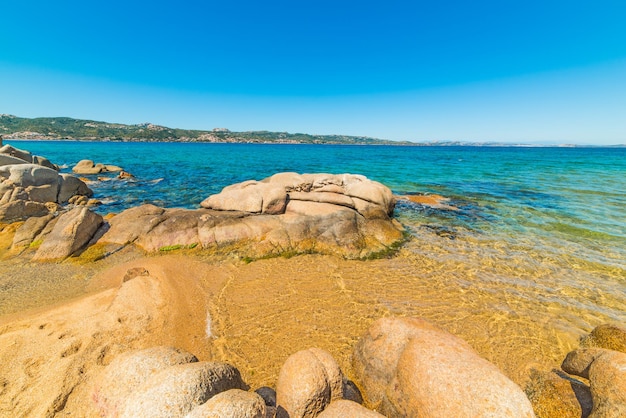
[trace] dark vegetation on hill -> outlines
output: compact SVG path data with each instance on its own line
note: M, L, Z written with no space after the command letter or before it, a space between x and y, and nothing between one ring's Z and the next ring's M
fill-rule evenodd
M116 141L147 141L202 142L282 143L328 144L389 145L399 144L406 145L411 142L399 142L365 137L338 135L314 135L299 133L275 132L264 131L232 132L227 129L219 128L208 131L170 128L149 123L129 125L63 117L23 118L10 115L0 115L0 134L6 139L40 139L57 140L62 139Z

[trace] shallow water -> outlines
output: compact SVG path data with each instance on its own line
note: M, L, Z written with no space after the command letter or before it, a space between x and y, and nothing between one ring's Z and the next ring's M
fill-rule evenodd
M603 322L626 322L626 149L410 147L310 146L231 144L168 144L44 142L29 141L12 143L69 168L82 158L122 166L137 177L132 181L95 181L90 185L105 204L98 209L102 214L146 202L168 207L196 207L204 198L227 185L252 178L261 179L279 171L359 173L386 184L396 193L435 193L450 197L458 211L436 210L401 200L395 213L413 237L392 259L361 262L309 257L260 261L244 267L215 307L212 328L227 357L268 379L275 375L279 357L301 345L317 345L330 350L345 364L349 361L349 347L376 317L391 315L423 316L465 339L517 381L523 381L529 367L558 365L566 353L577 345L578 338ZM80 293L75 290L91 277L88 268L63 266L83 273L50 271L49 297L29 303L23 292L37 292L38 286L19 284L19 267L13 266L14 279L3 273L4 286L16 286L18 290L2 293L22 298L15 306L27 307ZM264 360L269 355L259 348L259 340L286 348ZM284 341L287 335L298 335L297 343Z

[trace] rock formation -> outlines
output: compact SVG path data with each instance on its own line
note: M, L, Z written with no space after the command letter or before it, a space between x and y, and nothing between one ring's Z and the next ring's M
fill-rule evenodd
M343 418L347 417L364 418L384 418L384 416L374 411L370 410L355 402L348 400L338 400L330 403L317 417L322 418Z
M580 348L568 353L561 366L563 371L546 372L534 371L526 390L538 417L555 417L572 418L576 417L605 418L626 416L626 328L612 324L601 324L581 341Z
M387 417L418 416L422 417L469 416L535 417L529 401L522 390L505 376L493 365L481 357L464 341L423 320L415 318L383 318L374 323L356 346L353 357L353 367L357 378L356 382L361 385L365 402Z
M10 164L17 164L30 163L40 165L58 171L58 167L52 163L46 158L40 156L34 155L27 151L15 148L10 145L4 145L3 147L0 142L0 165L7 165L2 162L5 161L14 161ZM14 160L10 160L9 156L15 158Z
M281 369L278 379L276 391L277 418L311 418L317 416L331 401L343 398L343 375L336 362L328 352L317 348L311 348L294 354L289 357Z
M0 212L0 221L11 222L35 217L40 218L24 225L14 242L14 248L27 248L35 242L42 244L42 249L33 257L38 260L58 260L74 254L84 245L97 243L112 252L131 244L151 253L166 249L195 248L213 251L234 252L250 258L302 253L338 254L347 258L364 258L387 253L404 239L403 227L392 218L395 199L388 187L359 175L304 174L280 173L261 181L249 181L225 187L221 193L206 198L197 210L159 208L148 204L126 210L104 222L100 217L83 211L81 216L90 222L77 222L70 235L50 235L54 225L47 227L44 221L57 222L57 217L50 218L49 213L59 213L59 205L88 206L98 203L89 198L93 193L82 180L68 174L58 174L54 169L24 162L0 167ZM53 254L50 249L59 246L64 237L68 242L63 245L67 249ZM94 162L83 160L77 166L86 167ZM80 244L74 240L80 236Z
M70 175L58 173L57 167L44 158L36 156L32 156L29 152L17 149L8 145L6 145L0 149L0 221L11 222L22 220L35 216L44 216L57 210L57 204L66 204L73 196L83 196L90 197L93 193L82 180Z
M78 162L72 169L73 173L87 175L104 173L117 172L121 172L124 170L122 168L117 166L100 163L95 163L91 160L84 159Z
M344 175L281 173L259 182L250 181L226 187L223 191L204 200L200 210L165 209L147 205L129 209L110 219L108 231L100 239L98 243L121 246L131 243L152 252L171 247L237 250L251 258L288 252L303 253L310 252L339 254L349 258L366 257L386 250L403 239L403 229L392 217L394 199L389 189L362 176Z
M227 417L232 418L266 418L266 406L262 397L253 392L249 392L239 389L231 389L226 391L219 393L209 399L208 401L192 410L185 418Z
M32 259L36 261L51 261L62 260L74 254L86 246L100 226L103 221L103 217L84 207L77 207L60 215L49 235L46 236L42 244Z

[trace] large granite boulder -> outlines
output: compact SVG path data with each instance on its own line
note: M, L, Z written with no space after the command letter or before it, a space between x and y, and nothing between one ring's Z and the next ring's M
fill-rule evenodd
M225 187L220 194L210 196L201 203L201 206L210 209L256 213L277 214L284 213L287 202L287 194L284 188L279 185L265 183L254 181L248 181L241 183Z
M626 416L626 353L600 348L581 348L568 354L562 365L563 370L574 375L589 379L593 408L590 417L595 418Z
M146 417L182 417L217 394L232 389L239 389L246 390L247 386L243 381L238 370L229 364L213 362L197 362L185 364L174 365L154 374L128 396L125 401L121 416L141 418Z
M34 216L29 218L17 229L12 242L12 248L18 248L27 247L36 240L36 237L42 233L42 232L54 217L54 215L49 213L43 216Z
M160 208L153 205L144 205L126 210L109 219L91 243L97 242L113 251L129 244L135 245L149 252L190 248L232 253L249 258L304 253L334 254L349 258L365 258L388 253L404 239L404 231L401 225L391 217L394 201L390 190L381 184L356 175L306 174L282 173L259 182L251 181L225 188L219 195L206 199L203 205L215 207L194 210ZM32 164L0 166L0 220L22 220L32 216L42 217L59 209L58 204L68 203L77 206L93 194L86 184L76 177ZM80 225L80 232L74 231L75 237L60 234L63 222L59 222L54 231L46 237L35 258L39 260L67 257L89 242L103 219L80 212L91 219ZM15 246L25 246L33 237L33 233L25 230Z
M185 418L204 418L208 417L221 418L266 418L266 406L262 397L253 392L249 392L239 389L231 389L226 391L219 393L212 397L205 403L193 409Z
M27 219L31 217L40 217L51 213L47 205L43 203L19 199L0 203L0 221L11 222Z
M0 153L0 166L12 165L21 164L27 164L28 162L20 158L11 155L5 154Z
M303 418L316 417L332 401L341 399L343 395L343 375L336 362L328 352L317 348L299 351L288 358L280 370L276 390L276 402L278 407L277 418Z
M367 257L380 252L388 252L389 248L403 239L403 230L400 224L391 218L394 203L391 191L383 185L355 175L342 175L281 173L259 182L250 181L227 187L219 194L205 199L199 210L163 209L149 204L126 210L109 220L110 227L99 242L105 244L124 245L132 243L148 251L157 251L164 248L197 248L237 251L251 257L257 257L283 253L304 253L311 252L342 255L348 258Z
M344 174L337 175L327 174L312 174L280 173L260 181L248 181L223 188L221 193L209 197L202 202L201 206L209 209L239 211L254 213L281 214L288 210L291 201L301 201L313 203L306 207L306 212L311 215L328 214L328 205L344 207L354 210L366 218L390 217L396 204L392 192L385 186L360 175Z
M61 203L65 203L75 196L84 196L89 197L93 196L93 191L80 179L69 174L60 174L58 179L59 181L59 190L56 202Z
M52 231L46 238L35 254L32 260L43 261L51 261L62 260L74 254L86 246L100 226L103 222L103 217L84 207L77 207L60 215Z
M355 347L353 358L354 371L363 390L365 401L384 415L391 417L418 416L422 417L465 416L479 416L534 417L531 404L521 389L499 371L495 366L479 356L466 342L446 332L423 320L415 318L384 318L375 322Z
M608 350L605 354L595 359L589 367L589 376L590 386L593 403L593 408L589 418L626 417L626 353Z
M90 196L94 193L79 179L73 176L65 174L60 174L55 170L41 165L23 162L23 163L0 166L0 220L11 222L26 219L32 216L41 216L47 212L42 205L33 205L33 203L45 204L50 203L65 203L72 197L77 195Z
M626 328L616 324L603 324L598 326L588 335L581 339L580 347L568 353L561 365L563 371L555 370L550 372L533 370L526 391L538 417L585 417L598 418L626 416Z
M9 145L0 147L0 165L32 163L56 170L58 170L57 166L53 164L46 158L34 155L27 151L18 149Z
M58 185L58 174L55 170L35 164L29 163L17 164L1 166L0 169L0 176L5 179L10 181L17 186L23 187L49 185L55 184Z
M198 361L196 357L190 353L171 347L158 346L138 351L128 352L115 358L105 369L98 378L92 395L92 399L101 416L106 417L117 417L124 407L125 402L131 393L140 387L153 375L169 367L180 364L194 363Z

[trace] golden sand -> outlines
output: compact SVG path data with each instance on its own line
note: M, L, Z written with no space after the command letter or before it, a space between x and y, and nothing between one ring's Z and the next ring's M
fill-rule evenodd
M83 370L61 411L70 414L80 410L81 397L89 396L88 385L114 354L130 349L143 348L159 344L174 345L196 354L202 360L223 360L235 365L252 388L264 385L274 386L281 366L288 356L304 348L319 347L330 352L350 378L352 348L371 323L383 316L419 316L464 339L517 383L524 386L531 368L550 370L559 365L566 353L578 346L578 339L600 323L624 321L624 294L613 285L618 278L611 273L591 275L583 269L568 271L536 254L515 254L512 248L497 243L481 242L478 238L450 240L434 236L408 242L394 258L354 262L330 256L309 255L255 261L248 264L236 259L210 257L199 254L174 254L146 257L129 249L102 261L84 265L69 261L55 265L2 263L0 285L4 282L0 342L16 341L14 346L0 352L0 368L6 376L9 363L14 370L9 373L24 380L25 387L34 383L32 359L49 364L67 349L57 341L68 327L77 342L76 358L81 360L58 369L56 373L72 375L79 367ZM119 304L115 316L125 309L145 312L135 318L146 325L136 330L122 320L120 329L110 320L112 300L118 300L125 272L132 267L144 267L159 287L145 292L156 292L151 300L140 294L134 302L126 290L127 305ZM98 360L89 350L101 350L107 347L106 358ZM107 341L90 343L94 334ZM43 335L38 328L45 323L49 332ZM88 304L81 294L93 298Z

